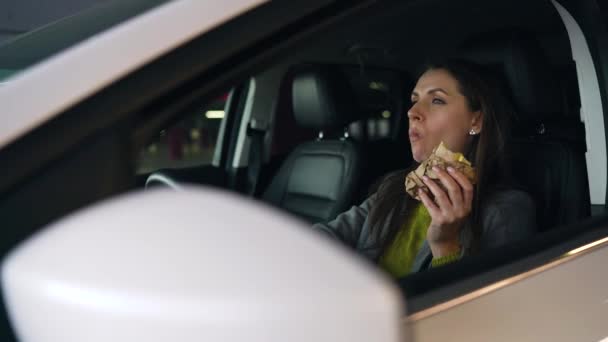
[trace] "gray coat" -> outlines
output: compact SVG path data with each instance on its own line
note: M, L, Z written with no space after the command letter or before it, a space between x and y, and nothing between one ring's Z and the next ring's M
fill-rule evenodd
M506 190L495 193L484 205L481 213L483 227L480 245L481 251L528 237L536 231L536 219L534 202L527 193L517 190ZM314 228L324 232L348 245L372 261L377 262L380 256L381 250L377 246L378 242L370 233L369 211L374 205L377 197L375 193L358 206L354 206L349 210L340 214L331 222L314 224ZM428 244L425 240L418 252L411 271L416 272L429 267L432 259L432 254ZM462 229L460 239L465 251L470 247L471 233L466 229ZM380 236L385 237L388 232L390 217L386 217L382 226Z

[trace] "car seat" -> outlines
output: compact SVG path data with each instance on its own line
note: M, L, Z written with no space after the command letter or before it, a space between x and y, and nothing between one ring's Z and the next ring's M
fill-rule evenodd
M514 178L535 198L537 209L537 218L540 232L590 216L590 203L585 154L585 137L584 128L578 116L567 113L562 99L563 93L558 86L560 82L555 76L538 42L529 34L522 32L508 32L468 41L457 56L485 65L498 72L509 93L517 114L512 123L512 136L509 142L512 153L511 159Z
M337 214L350 208L358 188L364 159L363 152L356 143L349 138L346 128L348 124L358 119L360 112L356 109L354 93L349 83L339 69L335 66L310 64L298 66L295 71L292 84L292 96L293 112L298 125L318 130L318 138L299 144L286 158L262 195L263 200L310 222L326 221L334 218Z

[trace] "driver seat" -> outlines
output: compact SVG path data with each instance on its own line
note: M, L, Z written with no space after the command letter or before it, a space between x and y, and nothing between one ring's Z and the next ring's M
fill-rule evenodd
M569 113L563 106L562 93L554 73L548 65L548 60L537 41L528 32L505 32L468 42L457 57L485 65L496 73L506 87L517 113L512 124L512 136L509 142L511 153L512 172L516 182L524 187L536 201L538 226L539 231L546 231L555 227L571 223L590 216L590 201L585 154L585 132L578 113Z

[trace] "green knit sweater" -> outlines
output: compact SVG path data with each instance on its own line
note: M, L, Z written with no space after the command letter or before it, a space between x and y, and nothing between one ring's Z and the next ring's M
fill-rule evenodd
M396 278L402 277L409 274L416 256L422 245L426 237L428 227L431 221L431 218L426 208L421 202L413 210L404 223L401 228L380 258L379 263L382 268ZM459 259L460 253L432 259L432 267L440 266L455 261Z

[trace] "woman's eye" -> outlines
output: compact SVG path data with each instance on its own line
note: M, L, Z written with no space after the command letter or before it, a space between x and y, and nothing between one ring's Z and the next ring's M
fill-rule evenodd
M434 98L432 101L433 104L445 104L445 100L444 102L443 100L438 98Z

